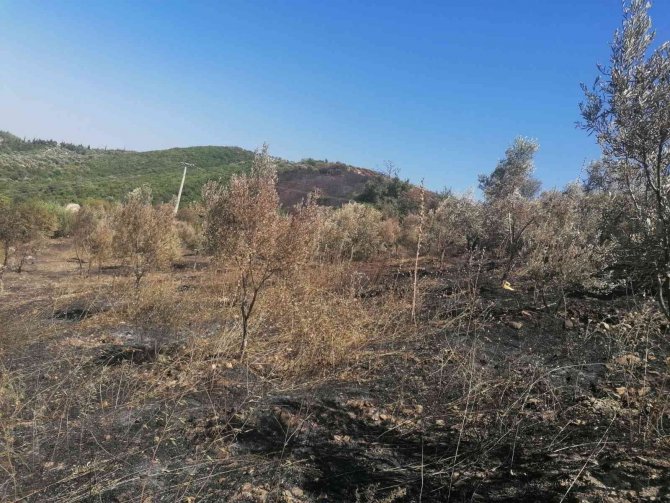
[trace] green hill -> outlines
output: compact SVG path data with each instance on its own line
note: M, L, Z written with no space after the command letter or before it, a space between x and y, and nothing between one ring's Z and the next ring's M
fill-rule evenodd
M212 146L181 148L145 152L93 149L83 146L41 140L25 141L5 132L0 132L0 195L18 199L37 198L61 203L82 201L87 198L118 199L130 190L145 183L152 187L157 200L167 201L176 193L182 174L181 161L195 164L190 170L184 192L184 201L196 199L204 182L211 179L227 179L234 173L249 169L254 152L235 147L216 147Z
M177 192L182 176L182 162L190 163L182 200L188 202L199 198L203 184L209 180L228 180L232 174L249 170L253 159L253 152L236 147L203 146L142 152L98 149L50 140L23 140L9 133L0 131L0 196L12 199L36 199L63 204L72 202L81 203L88 199L118 200L131 190L143 184L151 185L156 201L169 201ZM297 203L314 190L319 190L321 204L338 206L352 200L360 200L382 208L391 206L403 213L419 199L408 182L390 178L375 171L346 165L342 163L310 159L294 162L279 159L279 176L278 191L283 204L289 206Z

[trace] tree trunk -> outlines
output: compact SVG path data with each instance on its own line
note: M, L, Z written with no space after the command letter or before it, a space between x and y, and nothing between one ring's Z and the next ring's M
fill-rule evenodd
M245 310L244 304L241 305L242 321L242 337L240 349L240 359L244 358L246 352L248 340L248 321L250 312Z

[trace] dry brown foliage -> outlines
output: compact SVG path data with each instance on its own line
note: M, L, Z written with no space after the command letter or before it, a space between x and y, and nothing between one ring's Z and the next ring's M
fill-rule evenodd
M172 211L168 205L154 207L151 203L151 190L147 187L141 187L131 192L115 214L113 244L115 255L130 267L135 279L135 283L138 287L143 277L150 271L163 269L171 265L178 253L176 235L174 231Z
M313 256L316 244L316 228L318 214L314 200L310 198L288 215L282 214L276 187L277 178L275 161L268 154L266 145L261 150L257 151L250 175L235 175L227 186L212 182L203 187L203 196L206 213L205 234L209 248L223 265L232 265L239 280L234 302L239 308L242 319L242 339L240 351L243 356L247 348L249 322L260 293L273 277L289 277Z

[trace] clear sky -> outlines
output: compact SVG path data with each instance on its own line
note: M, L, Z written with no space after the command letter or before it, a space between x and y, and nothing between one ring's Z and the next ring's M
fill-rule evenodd
M536 137L542 146L537 158L537 174L547 187L559 186L578 177L585 162L599 155L593 139L574 127L579 118L580 82L591 83L596 75L596 63L607 63L612 32L621 22L621 0L529 0L351 1L328 0L220 1L58 1L0 0L0 128L21 136L50 138L86 144L142 150L195 145L237 145L251 149L267 141L273 154L293 160L306 157L325 158L378 169L386 159L395 161L403 176L437 189L448 185L459 191L475 186L477 174L491 171L516 135ZM670 40L670 0L656 0L651 12L660 40Z

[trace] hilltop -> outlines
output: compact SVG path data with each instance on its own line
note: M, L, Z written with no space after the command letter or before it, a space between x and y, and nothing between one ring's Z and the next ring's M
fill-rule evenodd
M248 170L254 155L252 151L230 146L200 146L140 152L134 151L101 149L50 140L23 140L10 133L0 131L0 196L19 199L37 198L59 203L80 202L90 198L118 200L127 192L143 184L150 185L158 201L168 201L176 193L182 174L181 162L187 162L194 165L189 171L183 197L186 202L197 199L203 184L209 180L227 180L232 174ZM385 178L381 173L336 162L308 159L298 162L279 159L279 190L282 201L285 205L295 204L311 191L317 188L322 195L322 204L338 205L356 198L365 192L368 182Z

